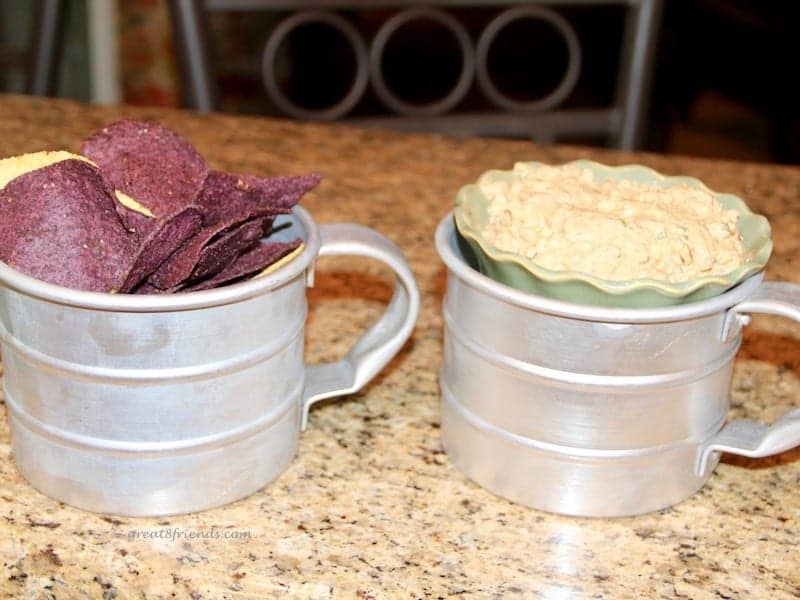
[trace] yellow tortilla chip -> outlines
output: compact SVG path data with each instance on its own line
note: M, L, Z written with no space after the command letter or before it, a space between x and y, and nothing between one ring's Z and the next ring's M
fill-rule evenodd
M10 181L21 175L65 160L72 159L80 160L96 166L93 162L83 156L66 151L41 151L0 159L0 190L4 188Z
M152 212L144 206L126 194L118 190L115 190L116 199L124 206L131 210L151 218L155 218Z
M263 270L252 277L254 279L265 276L275 271L292 260L304 250L304 244L300 244L297 248L277 261L273 263Z
M60 151L43 151L31 153L0 159L0 190L4 188L10 181L23 174L69 159L81 160L96 167L94 162L81 155L59 150ZM119 190L115 190L116 199L124 206L148 217L154 218L153 213L134 199Z

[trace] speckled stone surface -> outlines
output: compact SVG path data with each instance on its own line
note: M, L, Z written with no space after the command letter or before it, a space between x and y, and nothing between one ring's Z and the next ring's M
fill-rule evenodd
M76 150L85 133L121 116L155 117L189 137L215 167L263 174L321 172L326 180L303 203L320 222L353 221L369 225L394 239L407 254L423 294L421 315L413 338L385 371L361 393L314 408L296 460L278 480L249 498L206 513L161 519L115 518L85 513L45 497L26 484L13 465L5 410L0 412L0 598L263 598L283 595L300 598L503 598L799 598L800 590L800 449L764 461L725 457L706 487L691 499L655 514L617 520L564 518L516 506L475 486L450 465L440 446L437 373L441 358L441 297L446 276L432 244L434 226L449 209L457 188L489 168L507 168L516 160L562 161L585 156L609 163L639 162L671 174L690 174L705 180L712 188L741 194L774 224L775 251L767 276L800 281L800 169L562 147L545 149L526 142L454 139L245 118L89 106L16 97L0 97L0 156L57 148ZM320 262L315 289L311 289L307 357L311 362L336 358L381 310L391 291L388 273L368 261L328 258ZM770 421L800 401L800 326L779 319L757 318L747 331L735 370L732 394L734 415ZM135 530L158 536L163 528L189 534L243 532L247 539L130 539Z

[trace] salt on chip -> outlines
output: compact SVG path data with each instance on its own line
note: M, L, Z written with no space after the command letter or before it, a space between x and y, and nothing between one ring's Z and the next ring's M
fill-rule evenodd
M101 292L119 291L129 270L137 245L137 237L126 230L116 211L112 192L97 169L86 161L69 158L12 178L0 193L0 259L17 270L44 281L76 289Z
M115 189L132 198L158 218L171 216L195 201L203 186L208 170L207 162L199 155L190 142L173 131L155 122L128 120L120 120L102 129L85 140L82 146L82 154L95 162Z

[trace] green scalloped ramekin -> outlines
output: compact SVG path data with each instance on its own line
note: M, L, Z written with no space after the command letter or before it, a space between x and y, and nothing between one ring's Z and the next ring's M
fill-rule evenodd
M483 239L480 232L489 220L488 210L489 200L483 193L478 184L484 181L511 180L516 176L513 170L494 170L484 173L476 183L463 186L457 194L454 214L457 230L468 243L474 254L479 271L494 280L522 291L573 303L622 308L645 308L670 306L703 300L720 294L751 275L764 269L772 250L770 225L764 216L753 213L742 199L732 194L713 192L697 179L683 176L665 176L647 167L636 165L612 167L587 160L577 160L566 164L592 171L598 180L628 180L668 188L680 184L709 191L715 196L723 207L735 210L738 214L737 224L748 259L735 270L723 275L707 276L677 283L644 278L621 281L613 281L574 271L553 271L540 266L522 255L500 249ZM528 166L543 166L542 163L530 162Z

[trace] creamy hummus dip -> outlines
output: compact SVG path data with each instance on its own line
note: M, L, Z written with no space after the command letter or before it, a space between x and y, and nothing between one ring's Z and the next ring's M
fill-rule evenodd
M745 261L744 250L736 225L737 213L722 206L711 192L681 184L667 188L629 181L598 180L591 171L572 165L554 167L519 163L514 168L515 176L511 182L481 180L477 183L488 199L489 222L482 231L484 238L497 248L526 256L541 267L555 271L575 271L614 281L645 278L673 282L680 282L710 275L722 275L731 272Z

